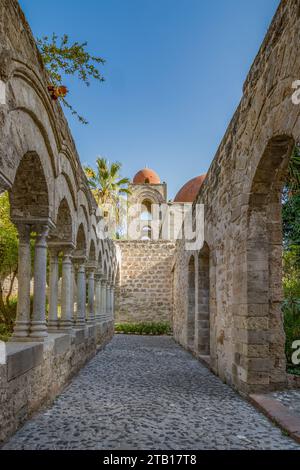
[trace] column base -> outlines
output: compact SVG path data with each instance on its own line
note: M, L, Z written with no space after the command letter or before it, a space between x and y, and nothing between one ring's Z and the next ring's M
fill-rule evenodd
M72 326L73 326L71 321L61 321L60 324L60 332L67 333L72 331Z
M30 328L30 323L25 321L17 321L15 324L13 332L12 338L17 341L17 340L22 341L22 339L27 337L29 336Z
M53 332L51 333L55 332L55 333L59 331L59 322L57 321L50 321L52 320L48 321L48 332Z
M48 337L47 325L46 324L43 320L43 322L37 321L32 321L31 323L30 334L29 336L35 340L39 340L42 341L43 339Z

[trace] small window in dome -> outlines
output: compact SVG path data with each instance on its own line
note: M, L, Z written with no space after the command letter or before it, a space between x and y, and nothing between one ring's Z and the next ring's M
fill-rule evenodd
M150 182L149 178L145 178L145 184L149 184Z

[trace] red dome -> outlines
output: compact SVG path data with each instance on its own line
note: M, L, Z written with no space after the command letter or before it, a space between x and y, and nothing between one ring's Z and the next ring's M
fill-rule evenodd
M134 176L133 181L134 184L160 184L160 179L156 172L150 169L146 168L145 168L141 170Z
M203 183L206 176L206 174L203 174L188 181L180 190L175 197L174 202L183 202L181 203L189 202L193 202L195 199Z

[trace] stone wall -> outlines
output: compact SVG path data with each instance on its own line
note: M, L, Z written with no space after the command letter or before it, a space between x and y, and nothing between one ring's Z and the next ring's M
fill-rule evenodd
M282 296L282 255L281 192L293 146L300 141L300 106L293 103L293 82L300 79L300 11L299 0L285 0L281 3L245 82L241 101L221 142L196 201L205 205L205 239L209 260L210 360L212 369L225 381L244 393L257 392L282 388L287 385L287 379L284 348L285 341L281 308ZM182 345L187 346L188 326L188 266L192 254L197 261L200 253L190 253L186 251L183 243L178 243L174 276L174 325L175 337ZM201 301L196 300L199 293L199 280L195 267L195 291L194 340L193 351L199 355L198 329L201 337L202 323Z
M7 365L0 365L0 440L7 438L35 411L54 397L87 360L113 336L112 311L112 291L118 267L118 251L112 240L100 237L98 231L100 218L97 205L88 185L73 138L59 101L53 101L48 90L49 78L30 28L17 0L0 0L0 84L1 88L0 113L0 193L7 190L9 194L12 221L16 224L19 236L18 310L13 342L7 344ZM58 253L63 256L64 264L62 271L64 282L61 317L58 318L57 292L58 282ZM51 255L49 274L49 322L47 325L45 308L46 292L46 252L47 244ZM34 251L34 306L30 315L30 269L32 251ZM85 288L87 277L89 297L87 310ZM77 269L77 290L71 279ZM35 249L30 251L30 240L34 243ZM74 296L79 307L74 311ZM48 327L60 334L48 333Z
M43 405L48 405L85 363L94 356L99 349L104 347L113 335L113 322L104 322L93 326L87 326L86 328L74 330L72 335L62 334L50 334L45 343L7 343L7 363L0 366L0 444L11 435L36 411Z
M172 304L173 300L172 291L172 275L173 255L175 247L174 243L167 241L121 241L117 243L121 250L121 264L119 285L117 285L115 309L117 322L130 322L153 321L157 322L170 321L172 317Z

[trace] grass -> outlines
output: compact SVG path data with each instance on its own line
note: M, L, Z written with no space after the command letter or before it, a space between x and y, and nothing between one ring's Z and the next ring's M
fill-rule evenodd
M151 335L171 335L171 325L167 322L140 322L138 323L115 323L115 332L120 333L128 334Z

